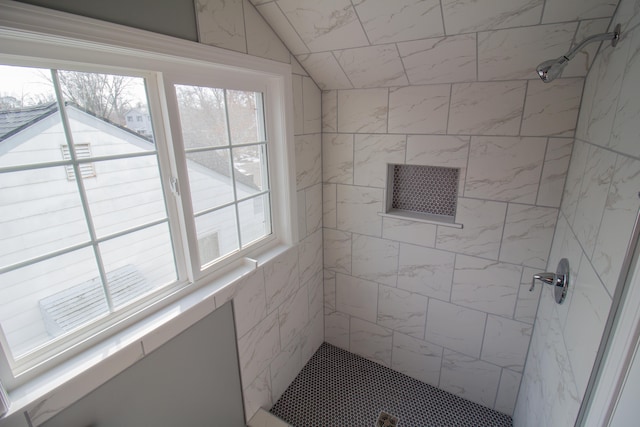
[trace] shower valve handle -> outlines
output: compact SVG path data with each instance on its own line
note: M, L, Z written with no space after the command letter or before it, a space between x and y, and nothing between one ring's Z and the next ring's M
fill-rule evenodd
M559 263L555 273L551 272L538 273L533 275L532 283L529 292L533 291L535 286L536 280L540 280L544 283L554 286L554 291L555 299L558 304L561 304L565 299L569 282L569 264L567 258L562 258Z

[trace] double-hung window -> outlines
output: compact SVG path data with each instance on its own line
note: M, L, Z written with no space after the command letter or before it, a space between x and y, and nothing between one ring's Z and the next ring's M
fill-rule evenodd
M256 256L277 244L295 242L291 150L285 116L290 100L290 77L285 66L261 63L256 59L249 60L180 42L187 53L181 57L96 44L87 46L57 38L18 37L20 31L0 29L0 241L0 375L6 387L15 387L48 367L134 323L192 289L209 283L247 256ZM148 128L131 119L133 114L150 117ZM232 67L215 60L237 62ZM29 52L47 53L30 57Z

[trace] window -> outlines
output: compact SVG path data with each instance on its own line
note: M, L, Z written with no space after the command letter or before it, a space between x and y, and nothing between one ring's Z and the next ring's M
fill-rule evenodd
M8 96L20 91L10 109L0 110L0 336L0 373L4 386L12 389L92 343L96 343L189 291L211 282L245 256L256 256L279 243L293 244L295 237L293 150L285 117L290 101L290 70L255 59L249 60L189 43L171 49L186 54L180 58L167 51L159 55L98 44L88 50L65 38L4 38L0 26L0 94ZM78 19L69 25L77 32L93 30ZM49 58L24 57L25 52L42 52L45 45ZM144 116L131 116L130 111L145 111L145 129L138 128ZM148 41L153 50L164 44Z

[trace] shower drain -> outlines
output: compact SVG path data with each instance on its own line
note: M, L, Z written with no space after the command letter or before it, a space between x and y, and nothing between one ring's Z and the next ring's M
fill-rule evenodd
M398 423L398 418L394 416L383 411L381 411L376 423L375 427L397 427Z

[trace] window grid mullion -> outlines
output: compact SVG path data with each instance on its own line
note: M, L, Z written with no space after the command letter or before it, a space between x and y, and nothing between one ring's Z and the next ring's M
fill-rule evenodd
M95 258L108 306L110 312L114 312L114 306L111 295L107 286L107 278L100 250L97 241L97 237L84 184L80 174L80 167L78 163L70 124L68 116L66 112L64 99L58 76L58 71L52 68L51 72L53 84L64 134L69 146L69 152L74 170L76 183L80 197L90 238L91 245L93 248Z
M239 249L243 248L241 234L237 192L235 176L235 171L233 157L233 149L229 148L230 161L232 185L234 198L234 207L236 222L236 233L237 233ZM230 147L232 144L231 133L229 115L229 107L227 93L227 88L224 91L225 117L227 130L228 142Z

